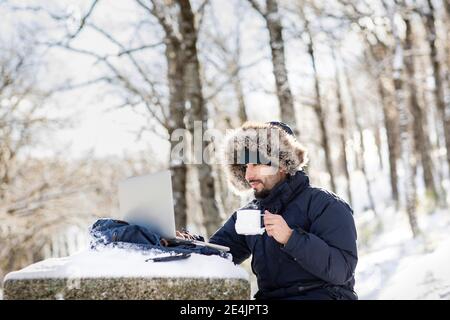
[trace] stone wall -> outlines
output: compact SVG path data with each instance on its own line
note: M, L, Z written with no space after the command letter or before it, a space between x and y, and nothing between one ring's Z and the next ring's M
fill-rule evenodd
M4 284L4 299L114 299L146 299L169 300L177 299L204 300L216 299L223 300L235 300L250 299L250 285L247 280L239 279L212 279L190 278L98 278L76 279L57 279L28 279L6 280Z

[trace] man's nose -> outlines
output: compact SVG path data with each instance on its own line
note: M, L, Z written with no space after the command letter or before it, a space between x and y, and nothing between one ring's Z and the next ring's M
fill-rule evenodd
M255 174L254 165L252 164L248 164L246 168L246 170L245 177L247 181L249 181L255 179Z

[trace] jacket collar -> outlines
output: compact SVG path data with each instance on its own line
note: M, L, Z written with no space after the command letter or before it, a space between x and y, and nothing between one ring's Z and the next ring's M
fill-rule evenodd
M289 176L284 180L275 186L267 197L262 199L257 199L259 202L262 209L266 209L273 213L277 213L281 214L284 208L293 198L293 197L301 192L310 185L308 177L305 172L301 171L297 171L293 176Z

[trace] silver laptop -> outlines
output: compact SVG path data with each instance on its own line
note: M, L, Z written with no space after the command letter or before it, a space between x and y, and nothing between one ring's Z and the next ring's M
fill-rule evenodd
M176 232L171 178L171 174L169 170L165 170L157 173L129 178L119 183L119 197L120 213L124 220L132 224L136 224L150 229L159 234L165 239L174 241L178 243L193 243L198 245L205 246L227 252L231 249L227 247L195 240L187 240L176 236Z

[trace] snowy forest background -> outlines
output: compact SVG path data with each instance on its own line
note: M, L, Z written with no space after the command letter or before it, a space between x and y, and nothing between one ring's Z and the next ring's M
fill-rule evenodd
M48 257L66 256L86 247L88 242L87 229L98 217L118 216L117 183L124 178L168 168L172 171L177 225L203 235L211 235L232 212L248 200L231 194L219 165L186 165L170 160L169 153L175 143L168 138L179 127L193 132L193 121L203 121L204 128L215 128L224 132L248 120L262 121L281 120L296 129L297 138L308 148L310 161L307 169L313 184L334 191L352 205L358 229L360 261L357 268L356 289L361 299L450 299L450 179L450 0L226 0L28 1L0 0L0 164L0 280L7 273Z

